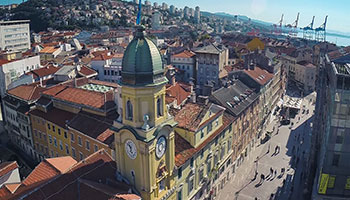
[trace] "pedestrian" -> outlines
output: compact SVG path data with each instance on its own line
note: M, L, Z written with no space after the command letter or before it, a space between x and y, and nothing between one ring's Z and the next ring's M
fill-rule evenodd
M277 170L274 171L274 176L278 175L277 174Z
M270 151L270 144L269 142L267 153L266 153L267 155Z
M272 176L274 171L272 167L270 167L270 173Z

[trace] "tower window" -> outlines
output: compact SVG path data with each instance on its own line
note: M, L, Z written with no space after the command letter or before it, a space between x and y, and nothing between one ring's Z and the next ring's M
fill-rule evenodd
M126 116L127 114L127 119L132 121L133 119L133 109L132 104L129 99L127 102L127 107L126 112L127 110Z
M160 99L159 97L157 100L157 113L158 117L163 116L162 101L161 97Z

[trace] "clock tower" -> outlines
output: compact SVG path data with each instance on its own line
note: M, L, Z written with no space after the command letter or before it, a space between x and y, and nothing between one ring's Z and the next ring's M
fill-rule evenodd
M122 65L122 74L121 89L119 92L120 99L118 111L121 116L115 121L112 129L115 131L116 161L118 173L138 191L143 199L176 199L175 188L174 168L175 166L175 141L173 128L176 124L173 118L168 114L168 110L165 104L165 85L168 81L164 75L164 64L160 53L156 45L146 37L144 26L138 26L133 39L128 46L124 54Z

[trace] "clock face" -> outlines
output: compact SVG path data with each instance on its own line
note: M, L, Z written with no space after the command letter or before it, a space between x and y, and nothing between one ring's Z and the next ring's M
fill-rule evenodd
M129 140L127 140L125 144L125 149L127 154L130 159L134 160L137 156L137 151L136 146L133 141Z
M164 136L161 136L158 140L156 144L156 156L159 158L161 158L164 154L166 150L166 140Z

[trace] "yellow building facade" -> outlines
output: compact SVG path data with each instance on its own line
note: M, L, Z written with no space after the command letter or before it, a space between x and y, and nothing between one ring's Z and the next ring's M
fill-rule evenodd
M173 118L167 113L167 109L165 105L165 85L168 81L164 76L164 66L161 59L161 56L155 44L145 36L144 27L138 27L133 40L129 45L124 54L122 72L122 86L121 93L122 101L119 110L122 114L121 119L114 122L112 129L115 131L116 161L119 176L121 176L134 186L136 190L145 200L161 199L176 199L174 170L175 166L175 138L173 129L176 124Z

